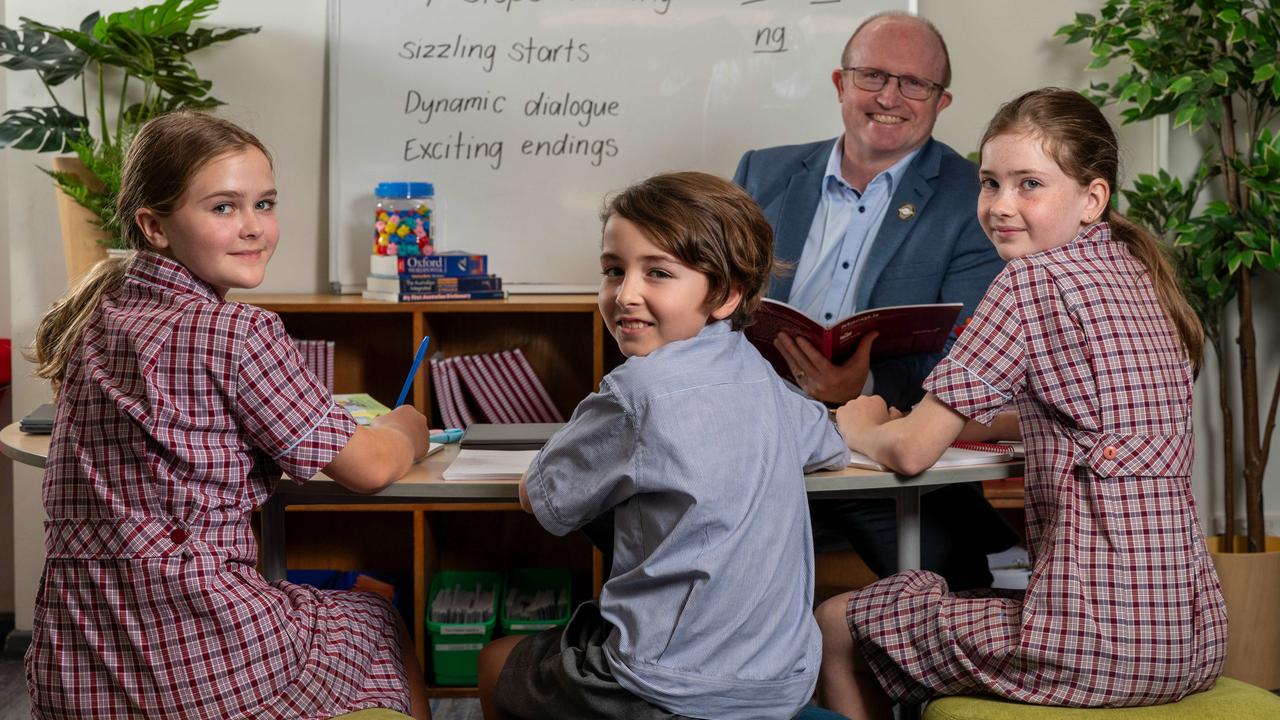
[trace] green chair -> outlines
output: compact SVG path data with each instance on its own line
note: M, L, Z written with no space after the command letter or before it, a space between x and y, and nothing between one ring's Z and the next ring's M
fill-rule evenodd
M1267 691L1240 681L1223 677L1210 690L1190 695L1175 703L1143 707L1107 708L1079 708L1030 705L984 696L957 696L942 698L928 703L922 720L1242 720L1275 720L1280 717L1280 698Z
M334 717L333 720L413 720L410 716L388 709L367 709Z

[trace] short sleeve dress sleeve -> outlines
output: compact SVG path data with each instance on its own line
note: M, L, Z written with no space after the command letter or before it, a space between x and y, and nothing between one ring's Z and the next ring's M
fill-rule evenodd
M979 304L970 322L956 341L948 355L937 365L924 382L924 388L956 411L973 420L986 424L1026 386L1026 353L1021 306L1016 291L1015 277L1022 264L1011 264L998 275Z
M611 390L606 378L599 392L588 397L576 409L568 424L553 436L531 464L525 480L526 488L535 516L549 532L560 536L578 528L639 492L635 473L638 432L635 416L626 410Z
M349 414L334 403L331 395L306 367L276 314L262 312L253 317L238 363L235 410L239 424L250 443L268 455L290 477L298 482L304 482L317 474L334 459L355 432L356 424Z

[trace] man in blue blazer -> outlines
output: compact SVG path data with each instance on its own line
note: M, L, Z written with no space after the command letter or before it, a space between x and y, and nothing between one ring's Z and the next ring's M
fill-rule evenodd
M773 276L768 296L789 302L823 325L864 309L895 305L948 302L964 303L961 320L968 317L1003 264L976 220L977 167L931 136L938 114L950 104L950 65L944 40L931 22L903 13L884 13L868 19L852 35L832 78L841 107L845 133L836 139L746 152L740 162L734 180L758 201L775 231L775 254L793 269ZM974 486L953 486L927 495L924 504L923 566L946 577L953 590L990 585L985 553L1008 547L1016 538ZM830 363L804 341L783 336L776 342L802 389L818 399L837 405L861 394L868 384L891 405L906 410L923 396L922 382L942 354L918 355L868 363L871 338L843 366ZM815 528L837 530L846 536L874 571L882 576L896 569L895 513L892 501L840 501L813 504Z

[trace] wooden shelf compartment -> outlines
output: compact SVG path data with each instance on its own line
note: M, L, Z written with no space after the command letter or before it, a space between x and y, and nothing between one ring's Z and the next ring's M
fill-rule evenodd
M421 503L417 504L290 505L286 510L288 567L323 570L362 570L395 574L410 579L412 616L404 618L414 638L418 658L430 682L429 640L425 628L427 593L432 576L442 570L484 570L507 571L521 568L568 567L573 578L573 600L575 604L599 593L599 557L585 537L578 533L563 537L552 536L514 503L490 504ZM474 688L432 688L434 697L474 696Z
M237 294L232 297L278 313L291 336L299 339L335 341L334 391L341 393L365 392L389 405L397 396L414 353L423 336L432 337L429 353L446 357L519 348L542 381L560 412L567 418L579 401L596 389L605 371L604 333L593 295L516 296L503 300L392 303L369 301L352 295ZM414 380L413 405L434 421L439 415L433 409L429 368L425 362ZM609 366L616 365L621 359L610 354Z

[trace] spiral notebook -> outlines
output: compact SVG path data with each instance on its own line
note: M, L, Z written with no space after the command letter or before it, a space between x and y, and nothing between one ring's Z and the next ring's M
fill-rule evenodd
M1014 458L1013 446L1004 444L957 441L949 447L932 467L939 468L972 465L990 464L1008 461ZM849 466L884 471L890 469L865 455L853 450Z

